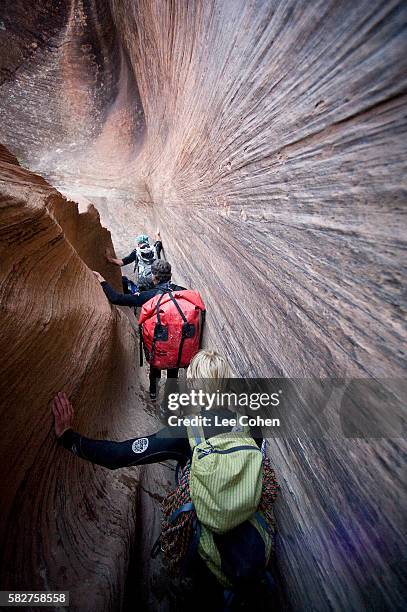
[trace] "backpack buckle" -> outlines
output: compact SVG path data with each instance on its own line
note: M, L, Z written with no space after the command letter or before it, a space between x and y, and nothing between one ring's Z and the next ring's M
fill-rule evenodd
M199 457L199 459L212 453L213 451L213 449L198 449Z
M206 441L209 447L210 448L205 449L199 448L198 451L200 454L199 458L206 456L214 452L215 449L214 448L212 444L207 440Z

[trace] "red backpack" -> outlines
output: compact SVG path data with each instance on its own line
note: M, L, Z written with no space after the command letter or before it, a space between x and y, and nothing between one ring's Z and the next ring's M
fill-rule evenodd
M158 369L181 368L187 367L200 348L205 317L205 306L198 292L193 290L173 291L169 290L158 294L142 306L139 319L140 339L140 361L142 365L142 344L144 347L144 351L147 362L153 367Z

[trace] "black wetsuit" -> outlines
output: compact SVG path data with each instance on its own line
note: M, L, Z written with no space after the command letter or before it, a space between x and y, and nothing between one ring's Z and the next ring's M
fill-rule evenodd
M191 456L191 452L186 427L182 426L168 426L151 435L135 438L120 442L93 439L82 436L71 429L66 431L60 439L64 447L80 457L112 470L124 467L148 464L168 460L174 460L184 464ZM206 417L212 422L204 430L205 437L209 438L215 435L231 431L231 427L221 427L213 425L212 421L215 414L222 418L231 418L231 413L226 410L219 410L215 412L201 412ZM262 437L260 429L251 428L251 434L260 448L261 447Z

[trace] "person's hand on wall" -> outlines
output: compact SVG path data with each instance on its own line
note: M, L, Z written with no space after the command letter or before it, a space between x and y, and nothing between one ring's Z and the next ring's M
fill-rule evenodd
M105 253L106 260L110 263L120 267L124 265L123 260L121 259L115 258L111 249L110 248L106 248Z
M103 276L99 273L97 271L93 271L94 274L99 282L104 282L105 280Z
M67 396L64 392L59 392L54 398L52 404L52 410L54 417L54 425L56 436L61 437L66 430L71 429L74 417L74 410L72 405Z

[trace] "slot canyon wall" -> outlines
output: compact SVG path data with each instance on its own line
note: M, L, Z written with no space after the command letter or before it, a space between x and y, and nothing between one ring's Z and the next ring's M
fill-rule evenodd
M135 339L130 321L120 310L109 307L99 284L87 266L106 268L103 251L112 244L109 232L102 228L95 208L79 215L76 204L65 199L42 178L18 166L17 160L0 147L1 343L2 364L0 381L1 407L1 432L0 461L2 466L0 539L1 543L1 584L8 589L71 590L73 609L82 609L78 602L86 601L89 610L109 609L122 600L127 566L134 539L136 517L136 495L139 479L137 471L126 470L106 475L107 470L76 460L74 456L61 450L55 442L49 400L62 389L72 398L76 411L75 423L85 433L99 437L123 438L132 431L135 436L143 424L137 409L141 404L135 355ZM105 273L114 287L121 288L120 274L106 269Z
M160 227L176 281L200 289L209 309L206 342L228 356L238 375L257 376L405 379L406 179L407 6L401 1L190 0L71 0L66 2L7 0L0 8L0 141L19 159L1 151L1 377L2 461L7 475L2 484L3 580L13 586L59 587L91 581L99 599L81 604L81 584L74 591L74 609L116 610L121 606L123 581L134 536L137 469L111 474L57 452L52 436L48 401L61 386L73 396L78 409L77 429L88 435L118 439L140 433L155 425L143 410L143 396L138 387L134 337L126 314L108 305L88 268L99 269L113 284L121 281L104 262L103 252L110 239L107 227L119 256L129 253L136 234ZM402 610L405 593L405 539L403 534L405 447L404 439L358 440L329 435L321 439L273 439L270 450L283 489L276 510L279 529L278 564L288 607L294 610ZM311 390L304 402L314 404Z

